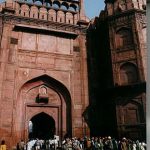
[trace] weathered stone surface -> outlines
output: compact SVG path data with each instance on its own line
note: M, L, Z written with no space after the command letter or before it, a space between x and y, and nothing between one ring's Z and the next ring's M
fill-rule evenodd
M146 53L147 49L145 45L146 43L146 37L145 33L146 25L145 17L146 13L144 7L141 7L146 4L146 0L137 2L133 1L127 2L120 0L115 1L106 1L106 11L101 12L99 19L95 19L89 28L89 31L87 37L88 49L88 53L89 85L89 99L91 106L89 109L91 117L91 134L96 135L98 134L103 135L108 134L119 138L126 137L133 139L138 139L145 140L146 138L145 101L146 102L144 95L146 91L146 77L147 67L146 60L147 62ZM134 9L135 7L137 11Z

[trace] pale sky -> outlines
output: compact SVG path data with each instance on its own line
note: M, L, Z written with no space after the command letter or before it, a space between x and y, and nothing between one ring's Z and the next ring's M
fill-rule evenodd
M84 0L84 1L86 16L90 18L90 19L96 17L94 16L99 16L101 10L104 10L105 4L104 5L104 0Z

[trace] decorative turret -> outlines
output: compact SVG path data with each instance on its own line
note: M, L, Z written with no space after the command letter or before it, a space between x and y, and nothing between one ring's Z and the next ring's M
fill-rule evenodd
M105 0L107 12L108 12L108 15L112 15L117 14L130 10L134 9L145 10L146 8L146 0L141 0L137 1L133 0Z
M4 5L2 6L4 11L13 10L15 14L15 15L19 16L32 18L37 19L50 21L63 23L72 24L77 24L78 21L82 20L86 21L87 19L86 15L85 17L84 6L84 0L71 0L73 1L67 0L68 1L64 0L17 0L15 1L11 0L7 0L4 7Z

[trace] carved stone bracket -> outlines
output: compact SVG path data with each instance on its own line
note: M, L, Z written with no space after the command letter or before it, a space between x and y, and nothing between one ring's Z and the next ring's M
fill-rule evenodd
M38 94L36 98L36 103L40 103L47 104L49 102L49 98L47 94L46 95Z
M9 14L1 14L0 15L2 15L4 18L3 22L5 23L9 23L14 25L19 24L27 25L30 26L34 26L42 28L40 29L44 28L57 30L58 32L60 31L67 32L71 32L75 34L79 34L80 32L82 33L86 33L87 27L87 26L74 25L62 23L50 21L40 20L35 19L26 17L17 16Z

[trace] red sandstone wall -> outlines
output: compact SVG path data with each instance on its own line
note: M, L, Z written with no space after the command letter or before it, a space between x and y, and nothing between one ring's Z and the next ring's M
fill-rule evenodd
M76 39L74 39L63 37L58 37L50 35L28 33L20 31L12 31L13 26L10 23L4 24L3 33L1 44L1 51L0 58L1 62L0 69L0 90L1 88L0 99L0 129L1 127L0 133L1 137L6 139L10 141L10 145L15 144L19 138L24 138L26 133L26 123L25 123L26 119L24 117L30 118L34 112L42 111L37 108L32 114L32 110L28 109L25 113L24 106L31 98L33 103L33 98L37 92L30 93L30 91L23 96L19 97L22 93L22 86L28 81L37 77L44 75L50 76L64 85L68 89L71 96L72 122L72 130L73 136L83 136L83 125L82 114L88 104L87 79L86 59L85 36L80 36ZM80 52L74 52L73 49L74 41L78 41L77 42L80 48ZM14 43L12 42L12 38L17 39L18 42ZM64 123L66 115L67 114L63 113ZM66 128L65 123L63 128L65 133ZM54 116L57 120L57 111ZM49 114L51 114L48 110L44 110ZM34 90L36 89L33 83L33 86ZM22 125L25 124L25 129ZM65 108L65 104L63 107Z

